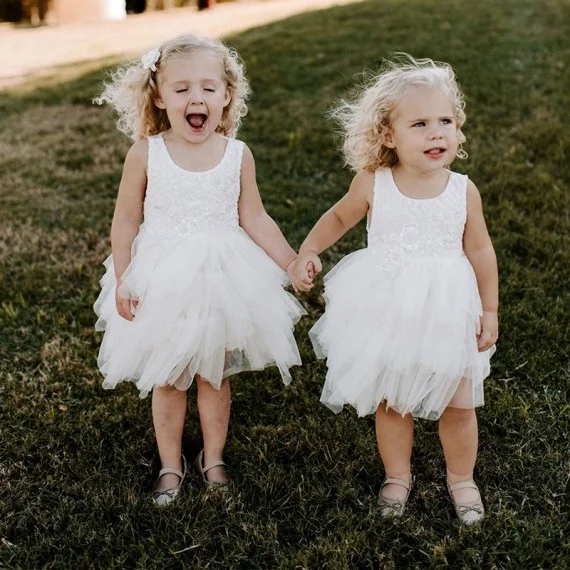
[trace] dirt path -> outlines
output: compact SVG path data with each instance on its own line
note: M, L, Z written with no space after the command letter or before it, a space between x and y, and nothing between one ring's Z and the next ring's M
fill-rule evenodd
M193 8L181 8L164 12L154 12L129 16L126 20L59 26L48 26L37 29L12 28L7 25L0 25L0 53L9 54L0 67L0 88L16 84L36 75L44 75L58 65L91 61L107 57L137 54L176 34L190 31L213 36L222 36L269 23L298 13L352 3L360 0L250 0L245 2L219 4L208 10L200 12Z

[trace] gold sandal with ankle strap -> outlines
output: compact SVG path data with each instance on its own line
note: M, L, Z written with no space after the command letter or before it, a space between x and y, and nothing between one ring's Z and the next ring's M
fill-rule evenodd
M471 525L480 522L484 517L485 511L480 492L477 486L473 480L466 480L451 485L447 484L448 491L453 503L457 515L460 521L466 525ZM475 489L480 497L474 501L467 503L457 503L453 495L453 492L460 489L467 489L466 488Z
M201 476L206 487L209 488L214 488L227 489L229 482L224 483L213 481L208 480L206 475L209 470L215 467L222 466L227 466L223 460L219 460L204 466L203 463L204 450L202 449L196 458L194 464L196 469Z
M154 503L158 506L162 507L167 506L175 502L179 495L182 484L187 472L187 465L185 457L182 455L182 461L183 471L173 468L166 467L160 470L159 473L152 496ZM156 486L161 477L167 474L174 474L180 479L178 485L173 488L169 488L160 490L156 490Z
M381 517L399 517L403 515L405 510L406 505L414 484L414 479L411 475L408 481L398 478L386 477L382 484L379 492L378 503L381 509ZM389 484L394 484L402 487L407 490L406 496L402 499L390 499L383 496L382 493L383 488Z

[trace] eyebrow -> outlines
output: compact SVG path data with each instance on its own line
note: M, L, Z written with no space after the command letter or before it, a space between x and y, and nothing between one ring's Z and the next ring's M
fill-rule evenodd
M424 118L420 117L418 118L413 119L406 121L409 123L421 122L425 122L429 120L429 118ZM447 115L442 115L437 118L439 119L445 119L454 118L454 114L445 114Z
M221 81L217 79L209 78L205 79L202 79L194 83L201 83L199 84L210 83L221 83ZM193 82L189 80L183 79L170 83L171 86L174 86L178 84L192 84Z

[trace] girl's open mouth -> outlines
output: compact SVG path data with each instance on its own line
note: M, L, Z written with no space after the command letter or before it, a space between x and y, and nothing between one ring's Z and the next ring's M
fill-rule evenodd
M438 158L442 156L445 153L446 149L444 148L433 148L429 150L424 152L424 154L425 154L432 158Z
M206 125L208 118L206 114L191 113L186 116L186 119L192 130L199 132L203 131Z

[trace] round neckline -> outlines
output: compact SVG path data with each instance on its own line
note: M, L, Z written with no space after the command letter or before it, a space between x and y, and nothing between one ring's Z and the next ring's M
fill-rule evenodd
M433 197L427 198L415 198L408 196L400 191L396 182L394 176L392 168L388 168L388 173L390 180L391 184L395 190L398 195L407 200L415 202L429 202L437 200L443 196L448 191L451 181L453 173L449 171L448 179L445 186L441 192L437 195Z
M163 137L163 133L159 133L158 137L161 141L167 156L170 162L178 169L183 172L190 174L203 174L212 172L216 170L221 166L225 159L228 152L228 148L230 145L230 139L226 137L226 145L222 157L218 163L211 168L206 170L202 170L196 171L192 170L188 170L182 167L175 162L170 153Z

